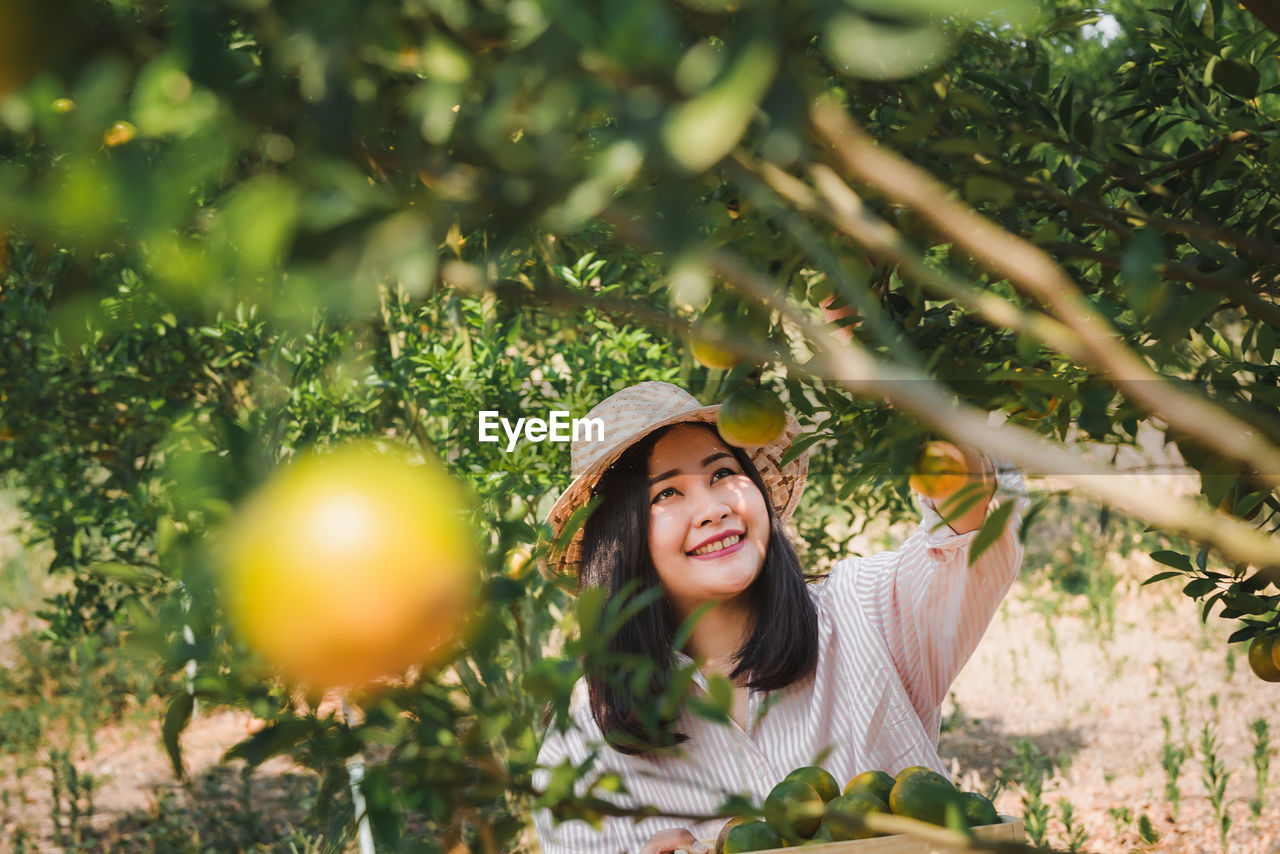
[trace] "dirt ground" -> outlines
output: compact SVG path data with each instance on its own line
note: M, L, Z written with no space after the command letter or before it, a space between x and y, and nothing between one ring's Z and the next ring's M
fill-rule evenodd
M1221 852L1203 777L1202 732L1208 723L1229 778L1226 793L1231 826L1225 850L1234 854L1280 853L1280 758L1274 758L1262 816L1252 817L1249 806L1255 787L1251 720L1269 720L1273 744L1280 743L1280 685L1263 684L1250 674L1242 647L1225 647L1229 626L1213 617L1202 627L1196 605L1179 594L1176 582L1139 586L1157 568L1140 551L1124 559L1107 557L1105 568L1116 580L1103 595L1066 595L1031 566L1005 602L972 660L960 675L947 706L940 752L965 788L986 790L1014 764L1015 744L1023 738L1055 763L1042 794L1052 813L1046 842L1064 851L1068 846L1059 803L1069 802L1085 838L1078 851ZM202 709L181 740L193 782L181 787L174 779L159 736L159 707L138 709L127 721L96 732L96 751L73 756L76 770L97 780L91 803L80 804L80 850L164 851L194 843L203 850L222 851L273 842L279 851L308 851L303 833L291 844L289 824L302 820L316 789L315 781L284 760L272 760L246 780L238 767L221 764L221 756L255 725L247 713ZM22 757L0 755L0 851L14 851L21 828L29 851L67 851L70 843L55 844L52 774L38 766L19 781L12 773ZM1169 718L1172 742L1189 750L1177 781L1183 795L1176 821L1165 793L1162 716ZM12 638L35 623L0 602L0 662ZM996 800L1001 813L1021 815L1023 789L1011 782ZM1152 845L1141 841L1137 822L1145 814L1158 838ZM68 804L63 796L59 814L66 829Z
M999 768L1010 765L1015 740L1027 738L1044 754L1066 760L1045 783L1043 798L1057 816L1059 799L1069 801L1087 838L1083 851L1220 852L1214 814L1204 785L1201 740L1206 722L1218 743L1217 753L1230 775L1226 790L1226 811L1232 822L1225 849L1233 854L1270 854L1280 849L1280 762L1274 755L1280 729L1280 684L1264 684L1250 673L1241 644L1226 650L1227 624L1213 617L1202 627L1195 603L1181 596L1175 582L1139 587L1156 569L1147 558L1140 557L1119 562L1120 594L1116 602L1114 632L1110 637L1096 626L1084 596L1045 618L1046 591L1019 585L1008 598L971 661L960 674L947 707L957 725L941 736L940 753L960 779L989 786ZM1260 718L1269 721L1273 755L1266 801L1259 819L1250 814L1249 801L1254 797L1253 736L1248 723ZM1161 716L1169 718L1174 745L1190 748L1177 781L1182 793L1176 822L1165 794L1166 774L1161 762L1164 733ZM1022 814L1021 794L1014 788L999 795L996 808L1003 814ZM1159 838L1153 846L1141 845L1136 824L1145 813ZM1046 840L1056 848L1067 848L1062 822L1053 820Z

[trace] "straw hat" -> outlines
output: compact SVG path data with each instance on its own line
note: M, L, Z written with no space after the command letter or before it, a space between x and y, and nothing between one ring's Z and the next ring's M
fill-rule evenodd
M571 462L574 479L549 512L549 520L557 537L574 512L588 503L599 478L630 446L656 430L669 425L688 422L715 424L719 405L703 406L688 392L667 382L649 381L627 387L605 399L587 414L586 420L598 419L603 425L603 438L595 431L583 431L588 435L582 439L575 438L571 447ZM771 443L745 449L762 477L771 504L783 523L789 521L799 501L806 478L809 454L807 450L783 467L780 463L787 449L800 431L798 421L788 413L784 432ZM575 574L581 559L582 533L580 528L563 551L549 556L551 570L564 574Z

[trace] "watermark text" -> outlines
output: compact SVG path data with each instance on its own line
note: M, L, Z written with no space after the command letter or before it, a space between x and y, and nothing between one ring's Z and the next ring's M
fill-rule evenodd
M568 410L551 410L546 419L538 417L519 417L513 422L495 410L484 410L479 412L478 439L482 442L496 443L501 441L499 428L506 438L505 452L513 451L521 437L530 442L539 443L546 441L561 443L576 441L604 441L604 422L600 419L571 418Z

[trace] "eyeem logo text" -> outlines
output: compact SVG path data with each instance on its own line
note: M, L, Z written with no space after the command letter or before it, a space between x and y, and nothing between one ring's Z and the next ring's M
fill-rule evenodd
M500 442L499 427L507 440L505 451L511 453L522 436L527 441L535 443L546 441L565 443L581 440L590 441L604 441L604 422L600 419L588 419L570 418L569 410L550 410L548 419L533 417L516 419L514 424L495 410L479 411L478 437L480 442Z

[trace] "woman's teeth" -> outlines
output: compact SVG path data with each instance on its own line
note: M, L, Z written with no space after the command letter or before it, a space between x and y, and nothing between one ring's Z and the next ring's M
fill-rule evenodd
M743 535L737 534L722 539L690 552L691 555L698 556L709 554L735 545L743 539Z

